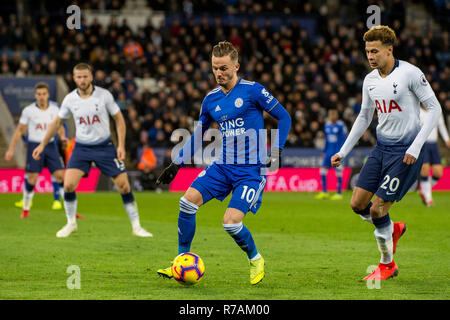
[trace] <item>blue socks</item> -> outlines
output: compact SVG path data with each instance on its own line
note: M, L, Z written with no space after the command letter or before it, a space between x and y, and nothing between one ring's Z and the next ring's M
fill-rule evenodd
M241 222L237 224L223 224L225 231L234 239L237 244L247 255L249 259L254 258L258 253L254 241L250 232Z
M180 210L178 220L178 254L189 252L193 238L195 234L196 224L196 213L199 207L182 197L180 200Z

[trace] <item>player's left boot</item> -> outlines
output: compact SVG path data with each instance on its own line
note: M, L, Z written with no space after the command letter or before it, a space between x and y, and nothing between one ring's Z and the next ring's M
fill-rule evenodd
M264 270L264 260L262 256L260 258L253 260L249 260L250 268L250 282L253 286L254 285L262 281L265 275Z
M57 200L54 200L52 204L52 205L51 209L54 210L61 210L63 208L61 202Z
M386 280L390 278L392 278L398 275L398 268L395 262L393 260L392 262L388 264L384 264L380 263L376 269L369 275L362 279L361 281L372 280Z
M22 213L20 217L23 219L28 218L29 210L22 210Z
M23 208L23 199L21 199L21 200L14 203L15 207L19 208ZM32 201L30 204L30 209L32 206Z
M392 235L393 243L393 253L395 254L397 246L397 243L399 239L405 232L407 228L406 229L406 224L402 222L397 222L395 223L394 224L394 230Z
M76 219L84 219L84 216L80 215L77 211L76 215Z
M171 279L173 277L172 270L172 266L169 267L164 269L159 269L157 270L157 274L161 277Z
M331 196L330 200L342 200L343 198L342 194L339 194L338 193L334 194L333 196Z
M132 234L139 237L152 237L154 236L143 228L141 227L135 227L137 228L133 228L133 230Z
M329 194L324 192L321 192L315 196L315 199L322 200L327 199L329 198Z

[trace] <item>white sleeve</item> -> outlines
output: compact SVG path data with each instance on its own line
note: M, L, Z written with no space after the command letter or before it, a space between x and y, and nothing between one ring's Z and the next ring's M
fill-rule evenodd
M60 108L59 109L58 116L62 119L68 119L71 117L72 113L69 108L69 104L70 104L68 97L65 97L63 101Z
M112 116L116 115L119 111L120 113L120 109L119 107L115 101L113 96L110 92L106 90L105 105L106 108L109 114Z
M440 119L439 117L438 128L442 138L446 142L450 140L448 132L443 118L443 117L442 113Z
M24 125L28 125L29 121L29 116L28 112L29 108L25 108L24 110L23 108L19 121L19 123Z
M422 71L419 68L415 67L414 68L410 73L409 76L410 80L409 84L409 88L416 96L419 100L421 102L422 102L434 96L435 95L431 87Z
M351 128L350 132L344 144L341 148L339 152L337 153L341 159L345 158L350 152L371 123L374 111L375 111L375 105L371 99L368 93L368 89L366 81L364 81L362 91L362 103L360 112Z
M406 153L411 155L417 159L419 155L423 145L432 131L437 125L442 113L440 104L433 92L433 95L424 101L422 102L427 109L429 113L424 122L419 132L411 145L407 150Z

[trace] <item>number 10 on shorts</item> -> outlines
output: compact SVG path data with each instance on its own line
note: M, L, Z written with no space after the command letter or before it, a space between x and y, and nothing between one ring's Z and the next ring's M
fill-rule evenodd
M247 185L243 186L244 189L242 195L241 194L241 199L245 199L248 203L251 203L252 202L254 198L256 193L255 189L247 187L249 186L245 186Z

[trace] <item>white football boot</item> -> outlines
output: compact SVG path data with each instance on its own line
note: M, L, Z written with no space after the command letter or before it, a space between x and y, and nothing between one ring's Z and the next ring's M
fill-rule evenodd
M140 226L133 228L133 230L132 234L139 237L153 237L153 235Z
M67 237L73 232L77 231L77 224L75 223L76 224L67 223L65 226L56 233L56 237L60 238L64 238Z

